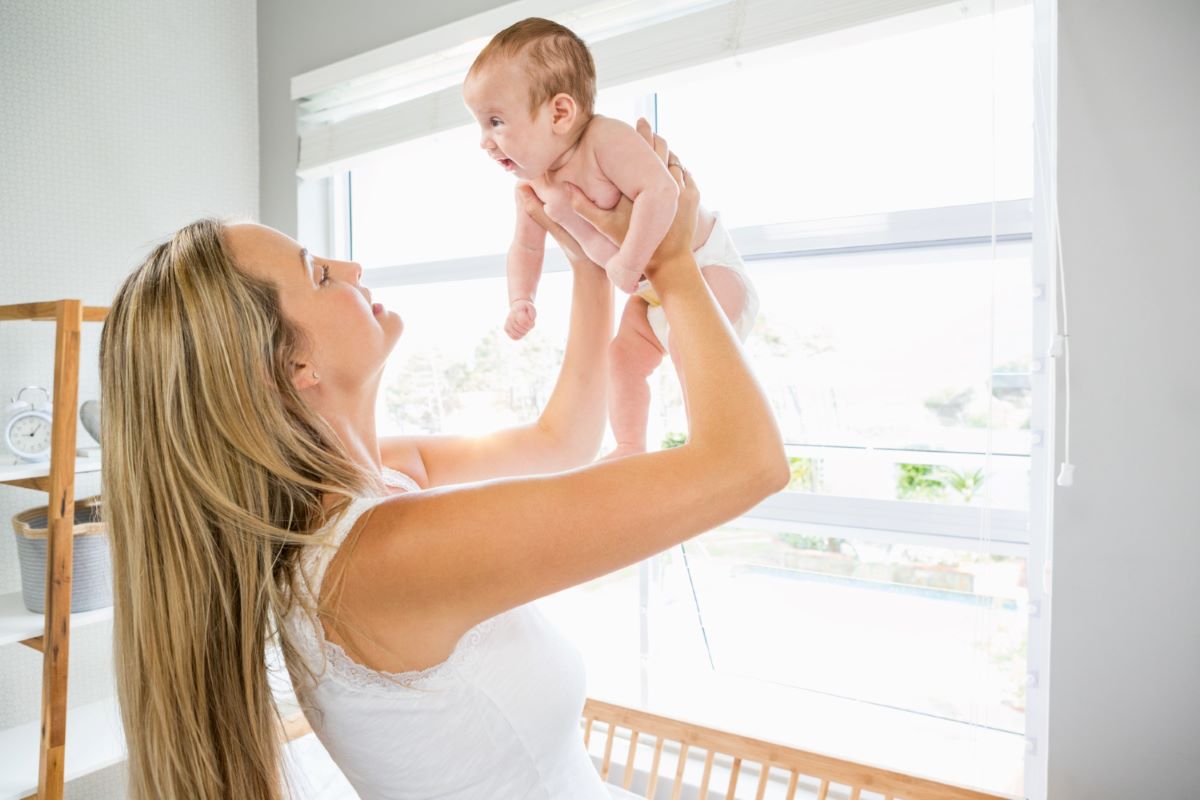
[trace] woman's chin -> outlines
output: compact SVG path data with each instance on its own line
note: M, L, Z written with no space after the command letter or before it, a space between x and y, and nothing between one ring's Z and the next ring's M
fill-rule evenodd
M387 330L394 331L393 337L393 341L399 340L405 329L405 325L399 314L393 311L385 310L380 317L380 324Z

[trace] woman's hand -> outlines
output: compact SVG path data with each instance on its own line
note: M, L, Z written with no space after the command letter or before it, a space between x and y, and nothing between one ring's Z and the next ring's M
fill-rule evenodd
M675 180L680 190L676 215L671 227L656 250L645 270L650 277L658 264L681 252L690 252L699 206L699 191L690 175L670 152L665 139L651 131L649 123L640 117L635 128L653 149ZM572 208L618 246L622 243L631 219L633 203L628 197L621 195L616 206L608 210L598 208L578 187L567 183Z
M544 209L544 204L528 183L519 186L518 191L522 194L524 211L555 239L572 265L584 263L595 265L583 251L576 239L560 225L549 218Z

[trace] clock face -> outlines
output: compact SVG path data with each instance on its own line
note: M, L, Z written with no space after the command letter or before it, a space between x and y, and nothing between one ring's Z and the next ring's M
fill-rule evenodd
M6 439L10 448L19 456L32 457L43 455L49 451L51 444L51 422L42 415L33 413L26 413L13 418L8 425Z

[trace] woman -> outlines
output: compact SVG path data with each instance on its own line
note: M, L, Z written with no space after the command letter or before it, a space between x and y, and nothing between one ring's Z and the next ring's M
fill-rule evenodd
M283 798L278 721L263 660L264 645L277 634L299 697L317 734L362 798L588 799L609 797L583 749L577 723L584 697L582 662L529 602L640 561L734 517L785 485L789 474L777 425L722 313L704 283L689 249L700 193L673 156L668 168L682 188L676 222L646 269L679 341L691 436L683 447L592 464L603 432L605 362L612 321L611 290L604 274L527 194L532 212L567 251L574 275L571 327L557 385L537 423L482 436L375 437L373 413L382 369L404 326L396 314L371 303L357 264L316 257L269 227L200 221L177 232L125 280L111 307L101 339L105 511L113 547L116 673L128 745L133 798ZM618 242L627 228L630 203L602 212L577 193L576 209ZM638 128L666 162L667 145L641 120Z

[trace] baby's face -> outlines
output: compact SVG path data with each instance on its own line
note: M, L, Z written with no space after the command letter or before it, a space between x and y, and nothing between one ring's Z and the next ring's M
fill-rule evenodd
M529 107L529 85L527 77L517 61L506 60L490 64L466 79L463 86L464 101L481 127L480 146L507 171L524 181L543 175L562 153L556 151L561 145L554 135L550 103L545 103L531 114Z

